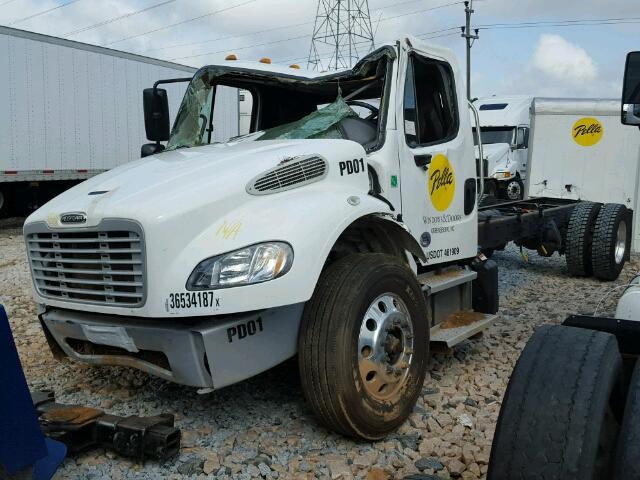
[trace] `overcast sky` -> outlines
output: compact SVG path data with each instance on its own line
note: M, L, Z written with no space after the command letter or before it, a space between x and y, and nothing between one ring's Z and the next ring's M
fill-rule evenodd
M274 62L306 64L318 0L9 0L0 0L0 24L196 66L223 59L226 53L234 53L242 59L255 60L268 55ZM604 25L574 25L569 27L507 28L481 28L479 40L473 46L472 91L474 96L509 94L529 94L542 96L615 97L620 95L624 59L627 51L640 49L640 0L475 0L473 24L477 26L531 22L615 19ZM464 62L464 41L457 30L446 30L464 24L464 5L458 4L434 8L452 3L456 0L370 0L371 15L377 44L408 34L432 34L432 41L455 50L462 66ZM148 7L144 12L113 21L117 18ZM48 13L27 18L50 9ZM197 15L203 18L188 22ZM81 31L96 24L101 26Z

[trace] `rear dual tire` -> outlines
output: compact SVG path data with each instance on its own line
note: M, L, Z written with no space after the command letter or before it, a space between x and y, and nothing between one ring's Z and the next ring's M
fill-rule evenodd
M428 313L422 290L413 273L395 257L381 254L355 254L336 261L322 273L312 297L305 307L299 338L299 365L302 386L307 402L323 425L344 435L369 440L382 439L402 424L412 411L422 388L427 366L429 342Z
M569 274L576 276L593 276L602 280L615 280L619 275L628 256L629 241L628 236L630 229L626 207L620 204L608 204L602 205L597 203L585 202L576 205L571 213L566 236L566 258Z

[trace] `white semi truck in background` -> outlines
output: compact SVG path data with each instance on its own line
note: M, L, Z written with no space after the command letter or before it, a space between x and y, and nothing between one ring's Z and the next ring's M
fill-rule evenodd
M474 101L475 105L479 112L482 138L484 170L487 178L486 187L487 193L508 200L522 200L525 195L525 184L528 175L530 112L533 96L504 96L480 98ZM476 147L476 158L480 157Z
M485 190L503 200L516 201L525 198L542 198L567 199L606 203L617 203L637 212L640 206L640 135L620 123L619 100L611 99L550 98L525 96L495 96L475 100L480 117L486 177ZM640 252L640 217L636 216L631 243L632 251Z
M12 213L23 215L76 183L140 157L140 145L145 139L141 91L158 79L170 77L192 77L194 68L119 51L16 29L0 26L0 123L0 218ZM214 138L221 140L237 133L238 116L237 97L230 90L225 100L226 106L217 110L217 114L225 117L225 131L215 132ZM173 119L184 94L185 84L168 85L169 110Z

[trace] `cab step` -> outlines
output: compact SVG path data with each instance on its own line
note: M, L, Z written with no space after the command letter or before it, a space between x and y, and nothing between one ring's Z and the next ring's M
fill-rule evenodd
M429 272L418 276L417 278L423 289L427 294L434 294L462 284L470 282L477 278L477 273L469 269L456 267L451 267L451 268L437 272Z
M497 316L490 314L486 314L470 311L458 312L453 314L445 321L431 328L430 335L430 340L432 344L438 344L450 348L482 331L490 326L496 320Z

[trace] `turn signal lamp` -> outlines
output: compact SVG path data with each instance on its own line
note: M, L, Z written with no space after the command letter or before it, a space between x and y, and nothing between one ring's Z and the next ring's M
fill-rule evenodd
M237 60L237 56L234 54L230 54L225 57L225 60L230 61L235 61Z
M293 64L289 66L289 68L296 69L300 69L300 66L297 64Z
M267 57L264 57L260 59L259 62L265 64L271 64L271 59Z

